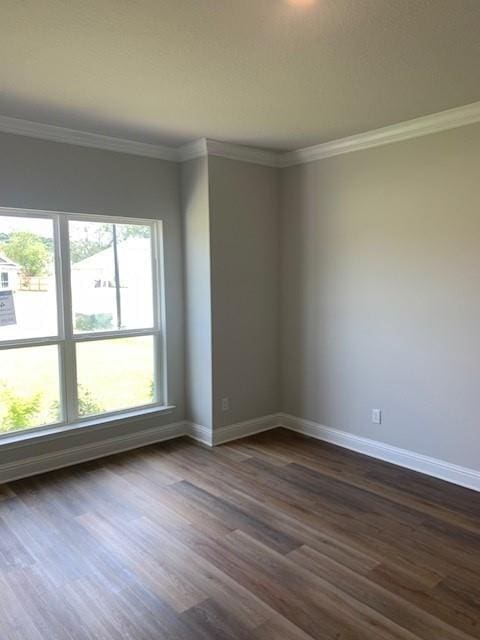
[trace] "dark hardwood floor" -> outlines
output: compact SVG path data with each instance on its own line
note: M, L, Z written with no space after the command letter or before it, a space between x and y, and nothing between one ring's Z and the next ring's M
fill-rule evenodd
M115 639L215 640L375 640L386 639L465 640L480 637L480 494L285 431L277 430L209 450L185 440L177 440L0 487L0 640L107 640Z

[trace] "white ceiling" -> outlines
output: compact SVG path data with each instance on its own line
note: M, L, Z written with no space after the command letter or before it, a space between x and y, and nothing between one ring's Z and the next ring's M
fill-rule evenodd
M293 6L286 0L0 0L0 114L146 142L179 145L196 138L206 137L267 148L289 150L335 139L480 100L480 0L312 0L309 6Z

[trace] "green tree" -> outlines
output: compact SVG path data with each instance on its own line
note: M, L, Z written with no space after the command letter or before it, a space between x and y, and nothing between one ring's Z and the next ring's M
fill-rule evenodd
M24 277L31 277L44 275L51 256L46 246L38 236L30 232L18 231L12 233L9 238L8 242L4 245L3 250L6 256L21 266Z
M152 402L154 402L156 398L156 389L155 380L151 379L148 384L148 393Z
M121 241L134 237L146 238L150 238L150 227L143 225L132 225L126 224L118 226L118 239Z
M104 408L97 401L91 391L80 384L78 387L78 413L81 417L104 413ZM49 416L50 422L55 422L59 420L61 416L60 405L59 401L55 401L50 405Z
M111 246L113 241L112 225L108 224L95 224L87 223L82 232L78 232L77 237L70 238L70 254L72 263L76 263L89 257Z
M83 237L70 238L70 250L71 260L73 264L92 256L99 252L112 246L114 237L113 230L114 225L110 224L96 224L92 227L91 223L84 226ZM116 229L117 244L131 238L150 238L150 227L143 225L117 224Z
M94 396L89 389L84 387L83 385L79 385L78 392L78 411L80 416L85 416L98 414L104 412L103 407L99 404Z
M0 423L0 431L8 432L14 430L25 429L34 426L34 419L40 410L41 396L39 393L29 397L19 396L15 395L10 389L4 387L0 389L0 399L6 410L4 410L2 419Z

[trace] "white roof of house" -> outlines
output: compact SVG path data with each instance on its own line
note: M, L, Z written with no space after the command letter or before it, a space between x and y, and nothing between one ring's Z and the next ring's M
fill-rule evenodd
M142 254L149 257L150 243L150 238L140 238L134 237L117 243L117 250L120 262L126 259L134 259L141 260ZM113 248L111 246L73 264L71 268L76 271L106 269L113 268Z
M9 259L9 258L2 254L0 254L0 266L5 267L12 267L20 270L20 266L16 263Z

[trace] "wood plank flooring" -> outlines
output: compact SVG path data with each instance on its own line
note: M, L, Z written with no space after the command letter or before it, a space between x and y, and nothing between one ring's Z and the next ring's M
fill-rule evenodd
M466 640L480 637L480 494L279 429L210 450L182 439L0 486L0 640L398 640Z

